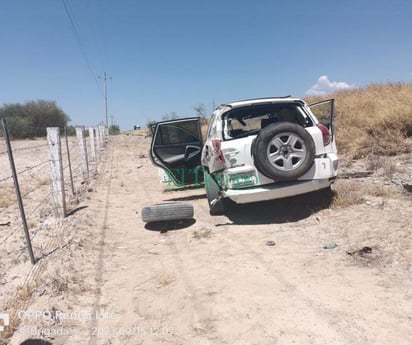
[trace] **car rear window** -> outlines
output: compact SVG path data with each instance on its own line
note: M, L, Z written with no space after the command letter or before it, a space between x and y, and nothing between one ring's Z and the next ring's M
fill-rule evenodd
M311 120L298 104L289 103L287 104L272 103L268 104L264 104L254 105L233 109L227 112L223 116L223 128L225 140L228 140L256 134L263 128L273 123L288 121L299 124L305 127L312 125Z

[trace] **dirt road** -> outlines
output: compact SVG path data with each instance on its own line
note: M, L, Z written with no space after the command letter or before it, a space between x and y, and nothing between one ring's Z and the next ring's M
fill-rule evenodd
M70 317L57 313L49 320L32 320L27 316L9 344L20 344L27 336L27 329L58 327L64 334L48 335L51 344L120 344L125 345L148 344L352 344L412 344L411 212L412 202L405 196L390 198L368 198L368 202L345 208L330 208L330 202L319 194L279 201L232 207L226 216L210 217L204 190L166 191L159 181L157 170L147 157L149 139L135 135L111 137L98 178L89 190L89 196L80 206L86 207L72 215L71 228L66 232L71 244L62 249L37 282L36 291L43 288L47 292L33 294L27 310L48 310L70 312ZM179 229L148 227L141 221L141 209L146 205L167 200L180 200L194 204L195 222ZM364 254L357 251L365 246L372 247L372 253ZM323 249L324 244L336 242L337 248ZM276 242L276 246L265 246L268 239ZM91 318L81 316L87 311Z

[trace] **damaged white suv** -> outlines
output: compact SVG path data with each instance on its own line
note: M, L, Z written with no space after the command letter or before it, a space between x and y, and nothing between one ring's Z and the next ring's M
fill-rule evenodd
M308 106L303 100L289 97L265 98L245 100L220 105L212 114L204 144L199 117L160 122L153 127L153 138L151 146L151 156L153 163L166 171L170 179L177 185L195 185L203 182L205 187L211 214L224 214L226 200L230 199L236 203L247 203L288 197L328 188L337 176L338 161L333 124L334 100L328 100Z

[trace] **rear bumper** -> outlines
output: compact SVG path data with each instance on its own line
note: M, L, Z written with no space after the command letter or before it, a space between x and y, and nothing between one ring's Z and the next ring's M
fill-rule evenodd
M261 201L284 198L298 195L308 193L310 192L327 188L331 185L331 181L328 179L323 179L319 180L299 181L277 183L255 187L240 189L229 189L223 192L223 197L228 198L239 204L256 202Z

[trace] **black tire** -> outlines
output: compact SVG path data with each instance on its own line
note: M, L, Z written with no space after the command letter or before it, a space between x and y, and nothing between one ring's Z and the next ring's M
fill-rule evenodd
M189 219L193 218L194 213L193 206L189 204L183 203L174 202L165 203L152 205L142 208L142 220L146 223L158 221L164 221L184 219Z
M271 179L284 181L297 179L307 172L312 166L315 155L315 145L311 136L304 128L297 124L289 122L282 122L269 125L261 130L254 143L252 149L255 165L260 172ZM272 163L269 158L271 154L274 158L271 157ZM291 139L292 145L289 144Z
M222 198L217 201L214 205L212 205L212 201L216 199L219 195L219 191L220 189L216 182L212 179L209 173L205 170L204 171L204 180L207 198L210 212L210 215L222 215L224 214L226 209L225 204L225 200Z

